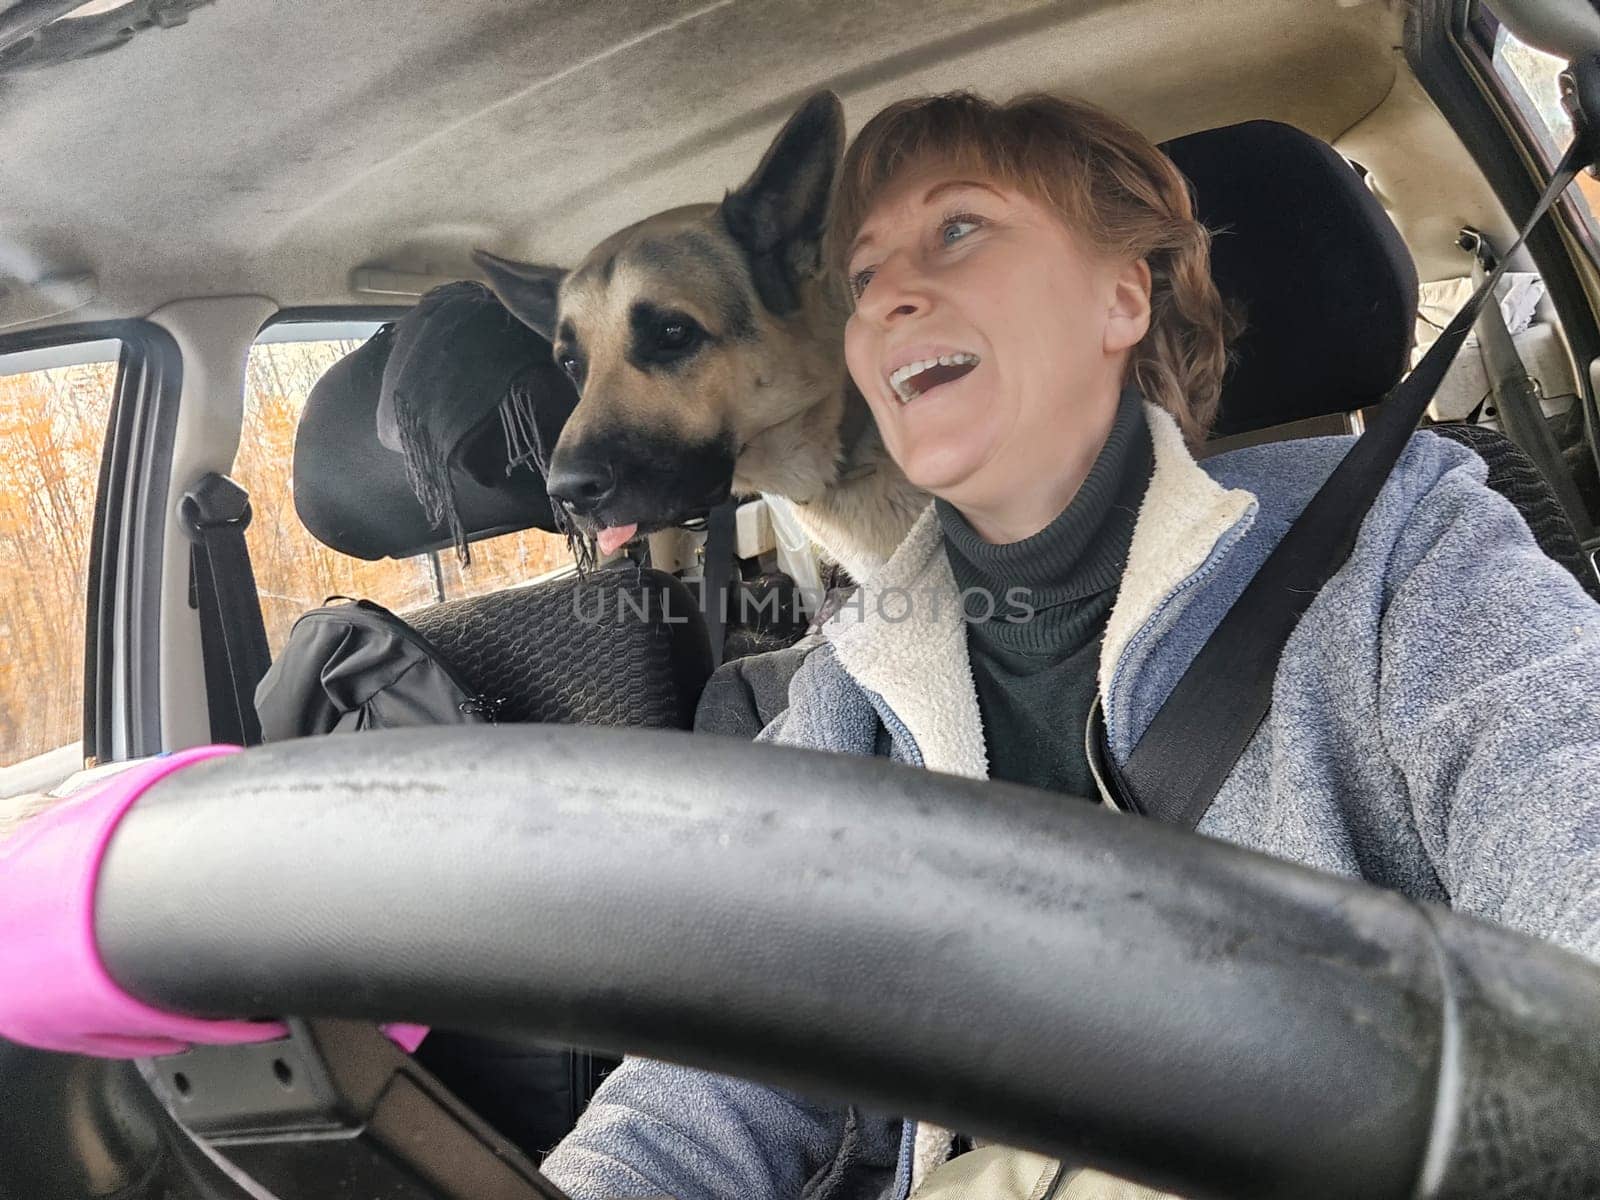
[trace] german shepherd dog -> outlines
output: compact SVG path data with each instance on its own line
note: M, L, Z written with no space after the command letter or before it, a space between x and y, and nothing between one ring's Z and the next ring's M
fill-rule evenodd
M813 96L789 119L748 181L721 201L660 212L603 240L572 271L504 259L480 250L474 256L502 303L553 344L555 358L581 393L547 464L547 491L570 525L608 553L636 535L705 513L733 495L761 493L792 500L798 518L821 549L858 580L887 558L927 501L888 458L868 409L845 372L842 335L849 308L842 283L824 268L821 244L844 139L843 108L831 92Z

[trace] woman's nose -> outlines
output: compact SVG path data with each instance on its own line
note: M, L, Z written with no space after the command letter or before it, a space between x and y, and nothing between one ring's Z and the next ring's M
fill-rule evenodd
M857 304L858 311L877 324L890 326L923 313L929 306L930 300L920 273L902 256L894 256L879 265Z

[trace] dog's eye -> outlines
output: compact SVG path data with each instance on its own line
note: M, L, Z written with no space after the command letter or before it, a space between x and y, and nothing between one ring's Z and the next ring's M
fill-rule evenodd
M693 325L683 321L670 321L661 325L658 332L657 341L660 349L672 351L686 348L694 340L695 332Z
M630 312L631 338L627 353L628 361L640 371L676 370L694 358L704 345L714 339L690 314L680 310L664 308L647 301L637 301Z

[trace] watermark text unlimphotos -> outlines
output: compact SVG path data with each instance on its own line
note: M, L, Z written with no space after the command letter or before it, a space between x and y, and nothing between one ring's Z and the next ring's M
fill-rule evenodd
M803 623L827 603L831 619L847 623L872 619L891 624L912 621L940 622L955 614L968 623L999 621L1014 624L1028 623L1036 614L1031 588L1016 586L999 595L985 588L971 587L958 592L936 588L919 589L898 587L862 588L830 596L821 589L797 588L781 590L737 589L723 605L729 621L749 625ZM589 624L642 621L684 625L690 619L680 600L671 600L665 591L573 588L572 601L575 618Z

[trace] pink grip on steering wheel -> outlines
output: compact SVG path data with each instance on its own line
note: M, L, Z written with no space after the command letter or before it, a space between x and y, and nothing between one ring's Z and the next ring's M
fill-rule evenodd
M98 873L112 835L125 811L154 783L189 764L238 751L236 746L207 746L146 760L75 792L53 808L27 821L19 832L0 844L0 1036L39 1048L113 1058L141 1057L180 1052L193 1043L228 1044L271 1040L287 1033L282 1024L198 1019L162 1012L127 995L106 972L95 941L94 904Z

